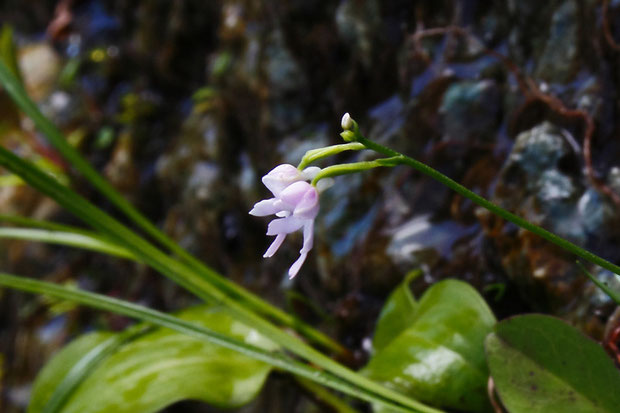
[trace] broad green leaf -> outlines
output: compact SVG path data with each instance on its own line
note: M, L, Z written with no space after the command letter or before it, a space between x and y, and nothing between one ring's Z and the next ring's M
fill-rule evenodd
M150 331L123 345L97 365L67 400L61 413L112 413L155 412L176 401L187 399L201 400L212 405L229 408L242 405L253 399L261 388L271 367L234 351L167 329L160 328ZM34 385L29 413L39 413L72 366L91 350L111 337L111 333L94 333L82 337L63 349L41 372ZM233 319L220 308L199 307L182 312L179 317L268 350L275 350L275 345L260 335L253 329Z
M408 326L377 351L363 371L369 377L417 399L437 406L455 408L463 411L484 412L490 409L486 389L488 375L483 346L485 337L490 333L496 320L483 299L471 286L461 281L447 280L433 285L422 297L412 316L410 307L404 306L405 315L410 321ZM374 411L387 412L386 408ZM381 332L381 320L377 328Z
M104 332L96 332L84 335L73 341L59 352L40 372L35 383L29 406L29 412L38 412L42 411L46 403L52 396L56 387L60 382L69 372L77 361L89 352L113 337L114 333Z
M486 338L486 350L489 366L496 390L503 403L511 413L615 413L620 411L620 372L614 365L601 346L561 320L545 315L532 314L510 318L499 323L495 326L495 331Z
M411 291L410 286L411 281L419 275L420 271L412 271L406 276L404 281L394 290L384 305L378 318L377 325L373 339L373 348L375 352L382 350L390 342L404 330L412 324L414 319L417 307L417 303Z

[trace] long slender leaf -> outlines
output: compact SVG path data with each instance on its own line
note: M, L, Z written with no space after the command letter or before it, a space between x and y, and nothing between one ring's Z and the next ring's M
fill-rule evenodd
M15 215L4 215L0 214L0 222L5 222L16 225L30 227L25 229L17 228L0 228L0 237L51 243L54 244L64 245L87 249L123 258L132 259L136 259L130 252L101 235L95 232L80 228L48 221L39 220Z
M33 218L16 215L10 215L0 214L0 222L4 222L24 227L44 229L55 231L58 231L87 234L95 234L85 229L49 221L34 219Z
M5 238L25 240L49 243L63 245L90 250L122 258L135 259L134 255L125 249L117 245L99 237L76 233L25 228L6 228L0 228L0 238Z
M334 413L360 413L350 406L341 399L323 387L310 380L296 376L296 381L300 386L313 394L313 396L323 403L329 405L333 409Z
M41 112L36 105L29 97L19 81L0 59L0 82L16 103L32 120L38 128L59 152L97 188L103 195L136 224L157 241L183 260L191 268L209 283L233 298L244 301L248 305L260 313L268 316L277 321L298 331L309 339L339 354L343 354L348 351L339 344L327 336L263 300L244 288L222 277L216 272L192 256L162 232L127 201L70 145L59 130Z
M301 377L303 377L330 388L366 401L382 404L396 411L403 412L410 412L415 410L407 408L358 387L332 374L307 365L279 352L271 352L240 341L171 315L154 310L135 304L98 294L65 287L57 284L20 277L0 272L0 285L32 293L45 295L78 303L101 310L108 311L144 321L154 325L167 328L235 351ZM428 412L440 412L442 411L429 408Z
M338 363L294 337L283 331L231 298L198 275L190 268L166 255L104 212L39 170L33 165L23 160L4 148L0 148L0 164L20 176L31 185L54 199L61 205L118 244L122 245L140 260L205 301L217 302L223 304L241 321L256 328L262 334L270 338L283 347L344 379L368 391L387 399L395 401L416 411L425 412L436 412L438 411L362 376Z

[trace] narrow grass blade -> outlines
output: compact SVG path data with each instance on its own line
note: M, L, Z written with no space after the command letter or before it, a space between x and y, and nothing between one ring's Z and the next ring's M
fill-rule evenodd
M43 220L39 220L28 217L25 217L17 215L8 215L0 214L0 222L6 222L18 226L51 230L67 232L92 234L93 233L85 229Z
M77 233L39 229L21 228L9 228L5 227L0 229L0 238L6 238L48 243L69 246L93 251L122 258L132 259L136 259L134 255L122 247L115 244L95 235L89 235Z

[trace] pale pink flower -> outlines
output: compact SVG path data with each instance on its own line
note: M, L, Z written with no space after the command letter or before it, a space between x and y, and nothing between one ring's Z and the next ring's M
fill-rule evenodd
M273 193L274 197L257 203L249 213L255 216L266 216L275 214L278 218L271 221L268 226L267 235L276 235L275 239L265 253L263 257L272 257L282 244L287 235L303 228L303 245L300 251L300 256L289 269L289 277L293 278L299 271L313 245L313 230L314 222L319 210L319 195L317 189L305 181L318 173L319 168L314 167L300 171L291 165L280 165L264 176L262 180L266 187Z

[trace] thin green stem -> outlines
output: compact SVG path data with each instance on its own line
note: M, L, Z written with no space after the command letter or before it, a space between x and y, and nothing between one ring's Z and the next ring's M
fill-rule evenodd
M371 161L365 161L353 163L340 164L327 167L322 169L312 180L312 185L316 185L321 179L359 172L379 167L389 167L398 165L402 159L402 156L395 156L397 157L382 158Z
M298 169L302 170L306 167L312 163L324 158L338 154L344 151L355 150L361 150L366 148L362 144L355 142L350 143L334 145L311 150L308 150L304 155L298 167Z
M436 180L454 191L502 218L545 239L562 248L584 259L600 266L616 274L620 274L620 266L614 264L585 249L574 244L569 241L506 210L468 189L445 175L425 164L412 158L386 147L369 140L360 134L356 134L357 141L361 143L367 148L390 157L401 157L400 164L409 166Z
M174 316L132 303L98 294L62 286L57 284L20 277L0 272L0 285L27 292L44 295L77 303L101 310L123 315L161 327L167 328L235 351L283 370L341 392L372 403L379 403L395 411L409 413L417 410L404 407L389 400L362 389L358 388L330 373L322 371L295 360L281 352L270 352ZM430 407L427 412L441 412Z
M86 177L95 188L139 227L143 229L147 234L182 260L208 283L236 300L241 301L258 312L285 326L292 328L311 341L340 355L348 355L348 350L328 336L304 323L287 313L263 300L251 292L231 281L226 279L191 255L161 231L147 219L135 208L84 159L77 150L68 144L66 139L56 126L43 115L34 102L30 99L19 81L0 58L0 83L25 114L29 116L36 126L65 159Z

